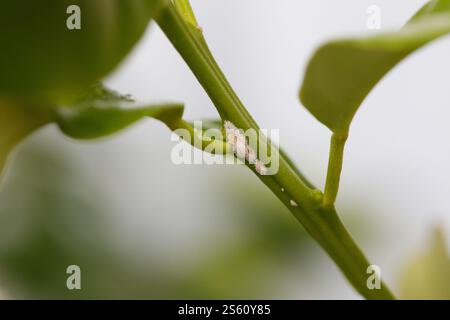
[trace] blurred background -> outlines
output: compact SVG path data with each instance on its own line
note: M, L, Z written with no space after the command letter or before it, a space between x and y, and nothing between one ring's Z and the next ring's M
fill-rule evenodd
M292 216L251 172L242 166L174 165L169 155L174 145L165 126L155 120L143 120L138 125L110 138L88 143L75 142L66 138L53 126L45 127L27 139L15 152L0 192L0 299L22 298L135 298L360 299L335 266ZM450 38L444 37L416 53L395 68L372 92L356 116L346 150L342 182L337 206L344 222L373 264L380 266L382 277L400 298L450 298L450 200L450 131L448 125L450 114L449 66ZM374 33L366 27L368 6L377 5L381 10L381 31L399 28L426 1L422 0L395 1L333 0L300 1L296 0L190 0L212 50L232 85L262 128L280 129L280 144L314 183L321 188L324 184L330 132L313 118L298 102L297 93L308 58L319 44L333 37ZM142 102L175 101L186 102L186 119L217 118L217 113L203 90L157 26L152 24L141 41L116 72L108 77L105 84ZM81 268L81 290L68 290L66 268L73 263Z

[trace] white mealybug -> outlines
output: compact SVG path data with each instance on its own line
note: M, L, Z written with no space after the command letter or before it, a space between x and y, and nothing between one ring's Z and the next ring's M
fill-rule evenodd
M268 168L258 159L255 151L247 142L246 136L230 121L224 121L224 127L226 135L226 139L228 143L232 146L234 154L241 160L245 160L249 163L255 165L255 169L259 174L264 175L268 175Z
M235 153L238 158L245 161L247 152L248 147L247 145L246 138L244 135L239 133L236 138Z
M292 207L298 207L298 205L294 200L290 200L290 203Z
M267 175L268 173L268 168L258 159L257 158L255 165L255 169L259 174L263 175Z
M235 148L237 141L237 137L236 132L238 132L238 130L234 125L234 124L228 121L224 121L224 126L226 134L226 138L227 142Z
M246 151L246 158L250 164L255 164L257 160L256 152L250 147L248 147Z

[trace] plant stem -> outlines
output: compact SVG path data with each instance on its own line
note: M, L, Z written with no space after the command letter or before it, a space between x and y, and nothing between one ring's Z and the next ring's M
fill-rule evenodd
M272 191L294 215L310 234L324 249L336 263L353 286L365 297L371 299L394 299L384 282L379 290L369 290L366 284L367 276L366 271L369 263L346 230L333 208L323 207L322 202L322 196L321 192L313 188L309 182L305 180L289 159L285 157L284 153L275 148L270 157L279 157L279 171L274 175L266 176L258 174L253 166L249 166L263 183L267 185ZM223 120L230 120L238 127L244 130L250 129L259 130L259 128L231 87L215 61L206 44L199 28L195 28L185 21L182 16L173 5L168 5L156 20L163 31L185 61L209 96ZM271 144L266 138L258 143Z
M196 28L200 28L197 22L196 18L194 14L191 6L189 0L172 0L175 7L183 16L185 20L186 21L190 23Z
M179 137L189 143L194 147L200 150L208 152L215 155L222 155L233 154L233 150L232 146L225 141L221 140L212 140L209 138L204 136L204 133L191 125L190 123L182 119L178 119L178 120L172 123L166 123L169 129L170 129L180 136ZM184 130L188 133L185 137L184 133L179 129Z
M338 192L341 172L342 170L344 149L348 134L341 134L333 133L331 138L329 155L328 168L326 182L324 192L323 205L326 207L331 207L334 205Z

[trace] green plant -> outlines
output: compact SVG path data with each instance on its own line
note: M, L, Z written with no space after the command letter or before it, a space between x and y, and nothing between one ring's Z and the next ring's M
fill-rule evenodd
M228 121L238 128L259 130L258 125L236 95L220 69L206 43L188 0L153 0L99 1L114 12L108 19L99 19L103 14L91 10L89 22L93 29L102 28L102 22L109 21L114 30L107 35L111 41L104 41L104 35L90 34L89 28L81 29L74 39L68 30L59 31L57 13L70 4L62 0L57 6L52 2L47 4L49 19L44 27L45 33L55 36L43 39L41 31L35 30L32 19L12 32L2 29L0 38L9 40L7 50L0 51L0 167L13 147L34 130L48 123L56 123L65 134L76 139L91 139L112 134L144 117L152 117L165 123L171 130L185 129L192 134L191 144L203 149L212 142L183 118L183 105L170 104L135 107L132 99L105 88L96 82L112 70L138 40L148 22L153 17L185 61L209 96L220 115L222 122ZM412 52L433 40L450 32L450 0L433 0L428 3L399 31L362 38L337 40L326 43L316 51L309 62L300 93L301 102L315 117L332 131L329 162L326 183L323 193L309 182L281 149L273 148L271 156L279 158L279 171L274 175L265 175L252 163L246 164L258 177L284 204L334 261L357 291L367 299L392 299L393 295L384 282L379 290L370 290L367 286L367 269L370 264L345 228L338 216L334 203L337 196L344 149L353 116L369 92L386 73ZM0 14L0 21L10 21L19 14L24 1L18 0L9 5ZM231 153L233 149L226 141L214 140L217 153ZM257 141L260 146L271 146L271 142L264 136ZM88 7L92 2L80 0L69 3ZM69 53L66 61L57 60ZM13 66L25 66L17 70Z

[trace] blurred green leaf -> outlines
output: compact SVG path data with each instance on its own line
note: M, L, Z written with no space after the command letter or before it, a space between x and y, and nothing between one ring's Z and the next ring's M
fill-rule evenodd
M313 55L307 67L302 87L300 91L300 99L304 106L321 122L334 132L343 134L347 133L353 117L362 102L378 81L398 63L412 52L433 40L450 32L450 0L434 1L423 7L405 27L398 31L361 38L354 38L331 41L321 46Z
M123 95L96 84L71 106L59 108L42 107L37 104L32 104L28 99L26 103L20 100L0 100L0 174L6 161L8 155L16 145L31 132L39 127L56 121L62 132L69 136L78 139L94 139L115 133L140 120L145 117L151 117L161 121L171 128L176 128L182 117L184 108L182 104L162 104L143 106L136 106L130 96Z
M433 241L431 245L426 251L419 254L411 260L403 271L400 285L402 294L402 298L409 299L450 299L450 257L447 249L443 230L437 228L433 235Z
M450 1L448 0L432 0L425 4L410 20L411 21L429 17L429 15L448 12L450 11Z
M0 7L0 37L1 41L0 60L0 96L42 98L66 102L113 70L142 36L152 16L156 14L162 3L160 0L25 0L16 0L12 1L3 1ZM69 30L66 22L75 12L66 9L76 4L80 9L81 29Z
M4 99L0 99L0 176L5 164L9 153L22 139L36 129L51 121L51 110L40 107L34 107L30 105L25 105L21 102L8 100Z
M56 116L56 121L62 131L68 136L79 139L93 139L109 135L121 130L145 117L151 117L159 120L169 125L175 123L181 119L183 112L183 105L179 104L162 104L136 107L132 99L128 96L121 95L114 91L105 88L101 86L96 86L82 99L78 101L76 105L57 109Z

